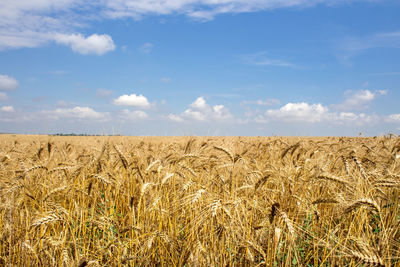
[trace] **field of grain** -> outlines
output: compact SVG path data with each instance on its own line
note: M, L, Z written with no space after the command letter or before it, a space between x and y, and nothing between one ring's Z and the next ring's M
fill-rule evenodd
M358 138L198 137L63 137L0 135L0 265L23 266L300 266L400 266L400 205L400 139L395 136L375 138Z

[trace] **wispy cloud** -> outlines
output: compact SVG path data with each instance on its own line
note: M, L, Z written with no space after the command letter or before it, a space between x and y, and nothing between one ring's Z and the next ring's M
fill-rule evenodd
M147 43L149 42L145 43L139 47L138 51L139 49L139 53L140 52L144 54L150 54L152 52L154 45L151 43Z
M385 95L387 94L387 90L378 90L374 91L366 90L359 90L357 91L347 91L345 94L345 99L342 103L334 105L331 106L335 108L335 109L342 110L358 110L367 109L372 102L374 100L379 96Z
M370 49L381 48L400 48L400 31L395 31L391 32L386 32L378 33L366 36L348 37L341 41L341 44L339 44L339 50L337 55L340 61L348 65L352 65L351 58Z
M391 114L387 116L386 115L385 121L391 123L400 123L400 114Z
M371 73L368 75L375 76L396 76L400 75L400 72L380 72L378 73Z
M103 1L75 0L63 0L59 1L47 0L20 0L16 1L0 1L0 50L41 46L53 41L55 35L57 42L70 46L78 53L87 54L92 53L101 54L114 49L111 40L101 35L89 35L93 37L89 40L78 33L81 29L88 26L92 21L99 20L130 18L137 20L150 15L157 15L161 16L181 14L193 19L202 20L210 20L220 14L253 12L285 8L302 7L312 7L318 5L328 5L355 2L360 0L333 0L329 1L315 0L288 0L284 1L270 0L225 0L221 1L211 0L112 0ZM282 65L286 62L274 59L269 63ZM99 39L95 43L103 43L100 45L87 44L93 39ZM391 33L381 36L386 39L394 38ZM90 46L90 49L81 47L81 43L85 43L84 47Z
M113 93L113 91L112 90L104 89L97 89L96 94L97 97L108 97L112 95Z
M56 75L64 75L68 74L68 72L64 70L52 70L48 71L49 74Z
M123 1L119 0L110 0L106 2L106 14L111 17L115 18L124 17L132 17L136 19L140 19L144 16L157 14L158 15L183 14L194 19L205 20L210 20L219 14L255 12L263 10L269 10L282 8L301 7L310 7L327 2L319 0L287 0L283 1L269 0L226 0L222 1L208 0L176 0L172 1L158 0L151 1L147 0L127 0ZM331 5L336 3L347 2L353 2L358 0L330 0L327 4Z
M251 54L242 56L243 62L247 64L259 66L267 66L286 67L296 67L294 64L288 61L280 59L275 58L271 58L267 52L258 52L260 53Z
M120 118L124 120L130 120L134 121L148 119L149 117L149 116L146 112L139 110L131 111L127 109L124 109L120 115Z
M172 79L168 77L164 77L159 80L163 83L171 83L172 81Z
M0 101L5 101L9 99L8 96L5 92L0 92Z
M105 120L109 119L109 113L107 112L100 112L96 111L89 107L85 107L77 106L73 108L58 108L54 110L46 110L42 111L42 113L53 119L67 118L86 119L101 120Z
M354 37L348 38L343 42L342 49L349 51L360 51L373 48L400 48L400 31L396 31L392 32L377 33L373 35L362 37Z
M270 99L261 100L263 99L253 100L246 100L241 102L241 105L251 105L268 106L279 105L281 100L273 98L268 98Z

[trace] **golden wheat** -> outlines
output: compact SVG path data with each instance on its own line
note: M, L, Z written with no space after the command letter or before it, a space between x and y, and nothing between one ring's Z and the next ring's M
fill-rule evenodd
M400 166L399 162L400 138L395 136L371 138L301 137L62 137L1 135L0 162L0 266L11 266L367 266L400 266Z

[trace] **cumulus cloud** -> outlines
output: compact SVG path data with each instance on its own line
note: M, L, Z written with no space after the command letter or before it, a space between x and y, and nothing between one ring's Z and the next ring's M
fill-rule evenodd
M154 46L152 43L147 43L149 42L145 43L141 46L139 47L139 51L144 54L149 54L151 53Z
M190 107L194 109L203 110L205 110L209 108L208 104L206 104L206 102L204 98L205 97L198 97L194 102L190 104Z
M341 103L336 105L333 105L334 108L340 110L359 110L366 109L368 108L370 103L379 96L386 95L388 91L384 90L377 90L373 92L369 90L359 90L357 91L349 91L345 93L345 98L344 102Z
M1 108L0 106L0 111L5 112L13 112L15 111L13 106L2 106Z
M329 110L329 108L318 103L316 104L311 104L303 102L299 103L289 103L285 105L279 109L271 109L266 111L265 115L258 115L254 121L261 123L265 123L269 121L277 121L297 123L323 123L321 122L338 124L351 123L358 125L369 123L374 123L378 121L378 116L374 115L368 115L364 113L357 114L352 112L333 112Z
M212 108L212 117L216 120L220 121L221 120L227 120L232 118L233 117L227 108L223 105L214 105Z
M115 45L111 37L111 36L104 34L100 35L96 34L93 34L87 37L86 37L81 34L55 34L54 39L57 43L69 46L74 51L80 54L86 55L91 54L102 55L106 53L115 49Z
M133 111L127 110L129 109L124 109L120 117L123 119L132 120L141 120L149 118L149 116L146 112L138 110Z
M328 110L328 108L323 106L320 104L310 104L304 102L300 103L289 103L279 109L271 109L266 112L267 116L273 119L282 120L290 122L294 121L299 122L309 122L313 123L322 121L324 117Z
M47 111L43 111L43 113L49 115L49 117L54 119L65 118L89 119L99 120L103 120L108 119L110 113L106 112L98 112L88 107L83 107L77 106L73 108L58 108L54 110Z
M179 115L173 114L169 114L168 117L171 121L180 122L187 120L192 120L204 122L207 121L226 121L232 119L233 117L229 110L223 105L218 105L210 106L203 97L199 97L192 103L191 103L187 109Z
M113 103L116 105L126 106L130 106L140 108L146 108L150 107L150 104L146 97L142 95L131 94L129 95L123 95L114 100Z
M18 86L18 81L14 78L10 76L6 75L0 75L0 91L8 91L15 90Z
M182 117L189 119L192 119L198 121L206 121L207 117L205 113L203 112L190 109L188 109L183 112Z

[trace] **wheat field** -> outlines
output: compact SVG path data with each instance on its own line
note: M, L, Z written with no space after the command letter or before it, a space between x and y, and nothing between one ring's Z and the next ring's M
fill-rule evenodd
M0 135L0 265L5 266L400 266L400 205L400 138L394 135L372 138L323 137L319 138L281 137L73 137Z

